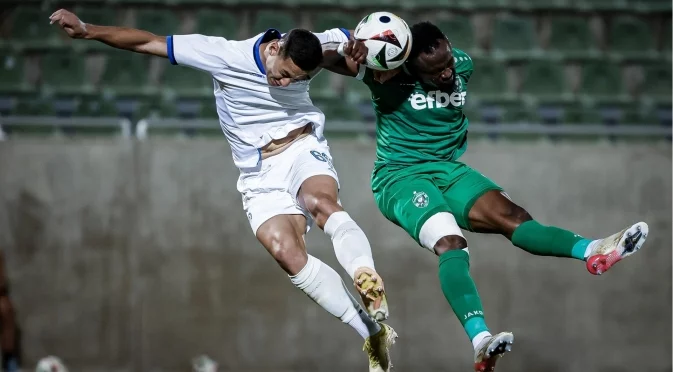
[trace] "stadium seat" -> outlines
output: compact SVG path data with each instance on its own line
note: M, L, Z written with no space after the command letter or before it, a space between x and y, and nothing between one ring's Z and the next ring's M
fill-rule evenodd
M473 93L481 97L490 97L494 98L501 97L507 90L507 79L505 65L503 62L484 58L473 58L474 71L468 83L468 94Z
M91 117L116 117L118 114L114 101L98 96L82 96L77 101L77 107L73 114L74 116Z
M77 16L85 22L98 25L116 25L119 23L117 17L117 10L111 7L92 4L88 4L84 6L79 6L75 9Z
M319 73L311 80L310 85L310 95L312 99L329 98L333 98L338 96L338 92L335 88L332 83L334 78L335 78L334 74L326 70L324 70Z
M319 11L316 16L313 26L313 30L317 32L321 32L325 30L336 28L344 28L348 30L353 30L361 20L356 17L344 12L321 12Z
M661 101L665 101L670 102L671 97L672 76L670 63L665 62L659 63L646 64L644 67L645 79L643 85L643 93L646 95Z
M85 55L74 53L49 52L41 56L40 67L41 65L41 80L44 86L58 92L79 92L83 91L88 83L85 66Z
M442 19L437 21L436 24L444 33L450 41L453 47L461 49L469 52L471 50L476 46L474 36L474 32L469 17L457 15L449 19Z
M37 7L19 6L13 10L9 18L9 23L11 24L10 33L10 37L15 40L20 42L22 46L37 49L42 49L48 47L58 46L62 44L62 31L58 30L57 27L49 24L49 17L53 11L49 10L41 10Z
M549 61L531 61L524 68L523 76L522 93L528 94L538 100L548 101L560 98L562 94L568 91L565 81L566 81L563 69L563 65Z
M251 33L254 34L260 33L270 28L274 28L283 33L299 26L293 14L280 10L270 11L272 10L259 10L255 16Z
M105 69L101 78L101 87L105 89L111 89L120 92L137 92L143 85L147 83L147 72L149 65L149 57L139 54L131 53L123 51L112 51L107 54Z
M601 61L597 62L587 62L582 65L582 73L581 94L588 96L599 102L606 101L617 101L624 97L625 90L620 69L620 67L608 61Z
M589 28L588 20L584 18L572 16L556 16L551 19L551 33L549 46L550 50L562 52L566 58L579 58L588 57L591 51L595 51L596 49L593 44L592 35Z
M612 19L609 32L610 43L610 47L613 52L617 52L625 58L632 59L647 59L653 57L655 37L649 24L643 20L633 16L619 16Z
M164 71L163 82L166 87L173 89L178 96L207 96L212 95L213 89L213 83L212 76L208 73L184 66L169 66Z
M171 35L180 33L180 21L174 12L170 9L156 8L150 9L142 9L137 11L136 16L136 27L153 33L159 35Z
M229 39L236 39L238 35L240 27L239 19L235 13L220 9L201 9L197 12L196 19L196 26L195 33L212 36L220 36Z
M349 103L359 103L364 102L370 105L371 96L371 92L365 83L353 77L345 77L344 79L346 101ZM343 101L341 105L344 105Z
M9 53L5 55L0 55L0 81L2 82L0 85L0 92L5 93L10 93L27 90L28 88L26 83L24 73L24 60L21 54Z
M530 55L531 50L537 47L535 39L535 30L533 18L525 16L509 16L496 18L493 37L493 49L504 54L508 57L513 58L524 58Z
M344 120L351 121L349 120L357 121L361 120L362 116L356 105L344 105L343 101L339 99L333 99L329 100L325 99L315 100L314 103L325 115L326 119L326 130L330 130L335 129L334 124L335 121Z
M663 24L660 34L661 36L661 48L663 52L669 59L671 58L672 42L672 31L671 33L672 27L671 18L667 18Z

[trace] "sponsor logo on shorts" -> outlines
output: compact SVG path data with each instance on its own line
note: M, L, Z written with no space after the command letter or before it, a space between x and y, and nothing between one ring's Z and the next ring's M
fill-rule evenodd
M328 163L330 170L335 171L332 161L332 159L325 153L319 153L321 152L315 150L311 150L310 152L313 156L313 157L322 162L324 162Z
M252 215L249 211L247 214L247 218L250 220L252 220Z
M424 192L420 192L414 191L413 194L414 195L412 199L414 205L419 208L425 208L427 207L429 203L429 199L428 195Z

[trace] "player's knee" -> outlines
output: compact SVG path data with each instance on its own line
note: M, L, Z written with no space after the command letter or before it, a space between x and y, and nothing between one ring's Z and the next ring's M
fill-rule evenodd
M464 237L456 235L448 235L450 236L445 236L439 239L433 248L436 254L439 256L448 251L453 250L457 250L464 249L468 247L466 239Z
M315 192L309 195L304 195L303 200L305 206L319 227L323 228L327 220L332 213L342 210L342 209L338 203L336 196L329 192L319 191L321 192Z
M428 219L421 228L419 235L419 241L421 245L429 250L434 251L438 256L446 251L467 248L467 243L457 222L452 214L447 212L441 212L435 214Z
M513 203L509 203L504 209L501 213L501 217L508 221L510 224L518 226L522 223L527 221L532 220L531 215L523 208Z

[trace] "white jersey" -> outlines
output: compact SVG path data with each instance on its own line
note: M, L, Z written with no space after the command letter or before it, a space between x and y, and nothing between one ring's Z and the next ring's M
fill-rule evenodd
M282 37L281 33L274 29L270 29L248 40L234 41L223 38L196 34L188 35L176 35L167 37L168 58L172 64L188 66L210 73L213 78L217 110L221 127L231 147L235 165L239 168L255 168L261 160L261 148L273 140L286 137L290 131L312 123L317 138L322 140L325 116L312 102L308 94L309 81L294 82L287 87L277 87L268 85L266 73L259 51L260 44ZM323 45L347 41L351 35L344 29L334 29L315 34Z

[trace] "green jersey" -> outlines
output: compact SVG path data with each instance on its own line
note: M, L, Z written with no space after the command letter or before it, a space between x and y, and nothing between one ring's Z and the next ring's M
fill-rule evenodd
M455 60L456 77L453 91L443 91L423 86L416 79L405 73L401 73L383 84L374 81L373 71L367 70L362 80L371 89L373 105L377 119L376 124L377 154L376 167L396 168L436 161L447 161L456 160L465 152L467 145L466 140L468 121L462 109L466 99L467 84L473 70L472 60L464 51L454 48L453 53Z

